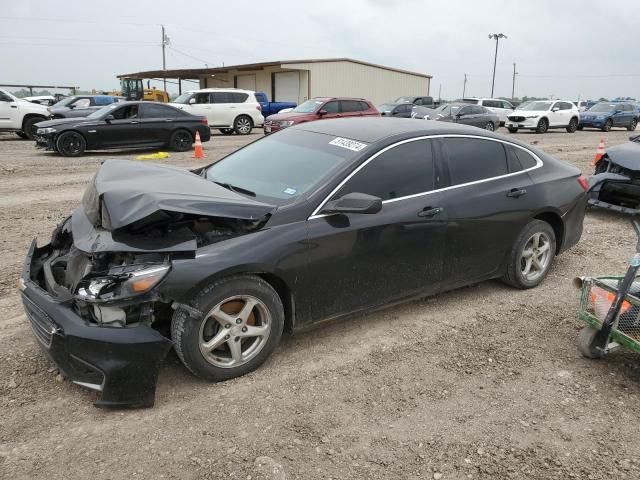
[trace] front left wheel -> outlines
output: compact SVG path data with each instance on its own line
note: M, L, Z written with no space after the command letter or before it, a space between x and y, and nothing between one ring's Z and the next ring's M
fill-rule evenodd
M204 314L199 319L192 318L185 310L177 309L172 320L171 332L177 354L187 368L196 375L210 381L222 381L243 375L256 369L264 362L279 343L284 328L284 309L280 297L270 284L259 277L251 275L224 278L213 282L194 296L190 305Z
M60 134L56 140L56 150L62 155L66 157L77 157L83 155L86 148L86 141L80 133L73 131L67 131Z
M487 122L487 123L484 128L489 131L495 131L495 126L493 122Z
M533 288L543 281L551 267L556 250L556 238L554 230L547 222L535 219L528 223L515 241L507 261L506 270L502 279L506 283L516 288L523 289Z

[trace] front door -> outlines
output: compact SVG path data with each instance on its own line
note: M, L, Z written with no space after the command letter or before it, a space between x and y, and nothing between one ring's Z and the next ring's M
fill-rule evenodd
M497 140L468 137L452 137L439 140L436 145L441 148L446 182L453 188L446 189L447 195L443 204L448 216L444 274L444 281L447 289L492 277L502 267L505 259L518 234L528 221L534 207L531 181L523 166L512 151L515 147Z
M139 104L130 104L114 109L111 113L115 118L96 128L100 140L103 147L138 146L144 142L140 137L140 127Z
M340 187L332 199L354 192L367 193L383 199L383 209L376 214L316 215L308 220L309 244L309 263L307 274L313 281L312 316L317 319L328 318L384 303L420 292L433 293L438 290L441 279L446 221L446 211L441 209L442 192L434 192L434 182L439 182L439 175L435 172L431 141L422 139L402 143L374 156Z
M5 129L20 127L18 120L19 110L18 102L4 93L0 91L0 128L7 128Z

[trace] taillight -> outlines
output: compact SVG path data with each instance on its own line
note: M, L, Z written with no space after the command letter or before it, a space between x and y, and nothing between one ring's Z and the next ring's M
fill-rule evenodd
M208 120L206 117L202 119L202 124L206 126L208 126Z
M580 175L577 180L578 182L585 192L589 190L589 184L588 180L584 175Z

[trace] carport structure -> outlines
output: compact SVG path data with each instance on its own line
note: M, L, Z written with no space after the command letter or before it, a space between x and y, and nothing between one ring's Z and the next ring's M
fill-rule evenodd
M198 82L199 88L238 88L266 92L273 101L288 101L301 103L310 98L324 96L346 96L367 98L377 105L404 95L411 96L429 95L431 75L423 74L346 58L329 59L292 60L267 62L210 68L147 71L120 75L117 78L162 79L177 79L179 92L183 92L183 81Z

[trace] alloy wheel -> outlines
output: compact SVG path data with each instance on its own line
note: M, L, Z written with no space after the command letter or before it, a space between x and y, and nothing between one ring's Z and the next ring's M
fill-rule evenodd
M174 141L175 143L175 147L181 151L187 150L191 147L192 139L191 135L187 132L178 132L175 137Z
M70 135L63 139L61 143L60 148L62 154L68 156L72 156L76 155L80 152L81 148L81 141L78 137L74 135Z
M553 256L553 252L551 252L551 241L547 234L542 232L537 232L528 239L522 252L520 262L520 270L523 277L528 281L534 281L545 273Z
M489 122L485 125L485 129L489 131L494 131L495 129L493 122Z
M199 345L200 351L207 362L217 367L226 368L233 368L245 364L255 357L264 347L269 337L272 324L272 317L266 305L259 299L250 295L238 295L226 299L214 306L206 315L204 320L201 324L199 335Z
M239 132L244 135L250 133L251 129L251 124L250 120L244 117L237 119L236 125Z

